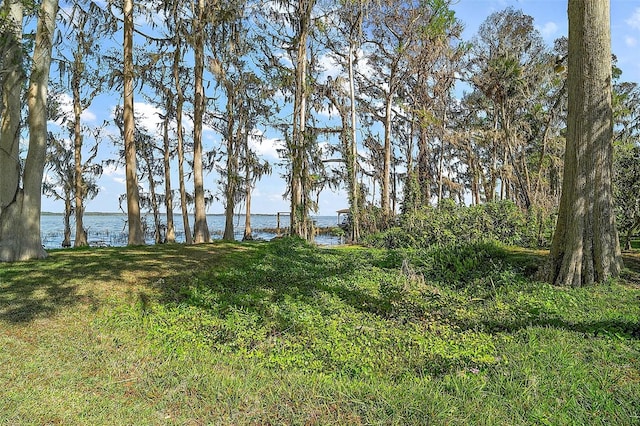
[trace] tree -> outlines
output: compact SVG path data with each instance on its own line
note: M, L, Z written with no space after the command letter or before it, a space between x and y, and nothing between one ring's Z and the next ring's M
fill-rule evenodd
M569 28L568 73L568 94L569 98L567 132L567 142L562 191L558 219L548 262L544 271L548 280L556 285L577 287L605 281L620 274L622 263L613 205L612 179L613 147L612 77L610 21L610 5L608 1L596 0L568 0Z
M245 217L245 223L243 235L243 241L253 240L251 225L251 197L256 181L260 179L263 175L268 175L272 173L271 165L266 161L261 161L254 151L249 148L249 137L246 135L242 148L243 152L241 167L244 169L244 187Z
M211 240L206 218L205 195L204 187L202 142L203 120L206 104L203 75L204 69L205 53L206 19L213 6L209 1L199 0L193 3L192 35L195 61L194 72L195 95L194 100L194 128L193 132L194 140L193 168L194 176L194 196L195 206L194 243L205 243Z
M347 75L347 86L346 90L342 77L327 82L326 86L328 99L340 116L342 124L340 131L340 149L346 170L344 179L347 187L349 203L349 240L355 243L359 242L360 236L361 208L360 203L360 187L358 183L359 166L358 161L356 84L355 76L358 56L358 50L361 46L363 33L362 26L364 16L369 0L344 0L337 12L337 22L333 25L337 31L329 33L326 42L336 62L340 64Z
M74 181L73 150L66 146L65 140L56 138L51 133L48 145L47 168L54 174L43 182L43 193L64 202L64 211L63 215L64 235L62 243L62 247L71 247L71 237L70 218L73 213L73 197Z
M133 80L134 76L133 53L133 32L134 28L133 11L133 0L124 0L123 6L124 22L124 35L123 94L124 98L123 121L125 152L126 185L128 226L128 245L141 245L145 243L140 214L140 200L138 184L136 159L134 105L133 91L134 87Z
M75 196L77 178L76 177L77 169L74 161L75 151L75 144L49 133L48 151L46 165L49 172L43 183L43 193L63 201L65 206L63 219L64 225L64 235L62 247L71 247L71 240L70 217L77 208L74 201L78 202ZM99 187L96 180L102 173L102 166L93 162L97 154L98 142L89 151L89 158L81 165L80 170L82 174L83 190L83 199L92 199L99 193ZM76 234L75 241L79 238L78 233L81 233L80 238L87 242L86 229L76 227ZM73 123L71 132L73 137Z
M222 240L231 241L235 239L234 222L235 207L244 199L250 209L250 196L252 187L259 174L261 163L251 157L256 155L249 148L249 140L255 140L257 122L266 121L272 112L274 89L259 73L259 69L254 65L263 59L258 51L254 42L255 34L251 32L252 16L246 13L248 2L244 0L226 1L221 7L208 41L212 56L209 60L209 68L216 81L215 87L220 93L225 101L224 110L215 116L214 124L222 136L223 142L222 154L226 157L224 162L215 166L221 177L219 182L223 195L223 202L225 209L225 225ZM247 237L251 234L249 221Z
M640 228L640 146L639 142L640 138L640 86L636 83L623 82L614 84L615 155L614 160L615 205L617 213L617 223L619 231L624 233L623 245L625 250L631 250L631 235ZM619 71L614 67L615 72Z
M0 182L0 213L13 202L19 189L19 184L21 169L19 148L21 124L21 98L27 76L24 69L24 55L22 47L23 31L23 9L22 2L18 0L5 1L0 10L2 12L0 24L2 28L2 37L0 41L2 48L2 69L0 73L2 85L2 97L0 141L0 171L2 175Z
M492 187L486 194L492 200L499 180L501 198L512 198L525 208L529 208L533 201L533 187L527 150L532 144L530 140L538 136L535 130L546 127L541 123L533 122L532 117L545 115L550 109L540 101L541 97L549 99L548 79L554 75L551 55L535 27L532 17L512 8L508 8L489 16L481 26L472 46L468 67L471 73L469 80L473 86L486 100L485 116L490 119L485 123L493 129L488 171Z
M187 34L186 24L183 18L186 9L182 3L177 1L163 3L164 13L172 17L168 29L171 35L171 43L174 49L173 54L171 72L175 94L175 99L176 141L176 153L178 160L178 171L180 202L186 244L193 244L193 239L190 227L189 216L187 207L188 203L188 195L186 190L184 160L185 144L183 118L185 99L183 87L185 70L182 66L184 47L183 37Z
M366 40L366 58L372 72L367 75L361 74L364 91L370 100L368 109L373 119L380 122L384 128L381 206L383 215L389 218L394 212L392 202L395 198L395 174L392 180L392 170L394 161L394 142L398 139L395 131L404 126L409 112L403 103L414 104L408 98L416 86L428 84L431 70L429 66L433 61L433 53L440 55L440 44L443 39L448 41L455 36L458 27L454 14L449 8L449 0L407 1L386 0L378 3L367 17L365 27L367 31ZM415 87L408 86L417 73L418 81ZM454 73L449 71L447 77L450 81L447 90L452 86L453 78L448 77ZM446 102L449 96L442 96ZM441 108L444 116L445 108ZM441 122L444 127L444 118Z
M43 258L47 256L42 246L40 227L42 184L46 157L47 133L47 93L58 4L58 0L43 0L38 9L38 18L29 85L27 95L29 139L27 156L21 173L18 156L12 154L18 150L12 145L18 143L19 123L9 122L6 127L3 121L0 147L8 167L2 169L2 195L0 199L0 261L14 261ZM9 38L11 55L8 64L13 67L22 67L22 62L15 62L22 57L15 49L21 49L18 32L22 33L22 1L9 1L8 5L12 34ZM5 84L3 88L3 105L9 105L9 109L3 106L3 120L6 112L9 120L19 119L19 109L20 103L19 92L10 88ZM23 80L18 73L17 78L18 85ZM13 139L4 131L13 131ZM3 68L7 63L3 57ZM4 185L5 179L11 185ZM5 140L10 141L5 148ZM22 181L22 189L18 186Z
M60 72L68 74L68 85L72 94L73 108L73 116L70 127L74 143L74 152L73 161L75 166L73 193L75 197L74 209L76 229L74 247L89 245L83 223L84 209L84 201L88 194L87 184L85 180L84 165L82 160L83 142L83 135L86 131L81 124L81 115L91 104L95 96L99 94L107 75L101 70L97 27L104 16L99 8L93 8L88 11L83 10L76 2L65 18L65 23L70 29L65 38L71 44L67 47L71 52L72 58L66 58L62 49L59 49L62 57L59 61Z
M306 239L312 238L313 225L309 216L316 206L312 198L312 192L317 189L313 177L317 163L317 134L311 125L312 117L312 98L316 89L317 55L313 35L317 27L318 19L317 0L279 0L270 3L264 12L266 19L259 23L261 30L258 39L266 59L262 65L262 69L265 75L285 96L285 102L292 103L292 114L288 116L285 123L281 122L279 127L284 135L285 146L280 153L287 165L287 191L284 195L290 198L290 233Z

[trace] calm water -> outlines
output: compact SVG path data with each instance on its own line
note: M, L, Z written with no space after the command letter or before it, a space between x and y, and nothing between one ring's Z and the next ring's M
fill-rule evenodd
M87 214L84 218L84 226L87 230L89 243L95 245L121 246L126 245L128 232L126 221L126 215L116 214ZM63 214L46 214L41 217L41 228L43 245L48 249L61 247L64 235ZM273 230L277 227L277 215L252 215L251 220L252 229L254 238L269 240L277 235ZM221 239L225 221L224 215L207 215L207 222L213 239ZM335 227L337 223L337 216L315 216L314 219L318 228ZM245 215L235 215L234 220L235 239L241 240L243 235ZM176 238L178 242L184 242L184 236L182 216L177 213L174 217L174 224L176 231ZM318 235L315 240L317 244L330 245L340 243L339 238L328 235ZM152 231L146 233L146 241L149 245L154 243L153 230L153 215L144 215L143 220ZM280 228L284 231L289 225L289 216L280 216ZM75 224L72 217L71 229L73 242L75 231ZM161 215L161 222L166 225L166 215ZM190 217L190 226L193 227L193 217Z

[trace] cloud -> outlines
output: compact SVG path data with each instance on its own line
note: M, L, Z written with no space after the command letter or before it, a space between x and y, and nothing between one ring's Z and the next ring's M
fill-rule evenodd
M122 185L126 185L125 167L122 165L110 163L103 166L103 178L105 177L118 184Z
M540 28L540 32L544 38L552 38L557 33L558 29L558 25L554 22L547 22L545 25Z
M249 140L249 145L252 150L256 152L259 156L264 157L275 160L279 160L280 158L278 151L279 149L283 148L283 144L280 139L268 138L265 137L263 132L259 130L255 130Z
M136 118L136 125L143 127L146 130L151 133L160 132L162 121L161 115L162 111L153 105L141 102L136 102L134 105L134 111Z
M632 28L640 30L640 8L636 8L634 12L630 18L624 21Z
M320 58L319 62L322 72L321 80L325 82L328 77L330 77L334 79L342 74L342 66L335 61L330 55L324 55Z
M57 97L60 112L62 117L55 121L56 124L60 126L63 124L63 118L69 121L73 121L73 101L72 97L65 93L60 93ZM89 109L85 109L80 115L81 121L88 122L95 122L97 118L96 114Z

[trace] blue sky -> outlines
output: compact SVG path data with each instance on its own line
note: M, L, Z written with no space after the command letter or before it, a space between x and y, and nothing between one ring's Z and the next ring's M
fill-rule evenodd
M480 25L491 13L511 7L521 10L534 18L535 24L547 43L551 45L555 39L567 34L567 0L454 0L453 8L457 16L464 24L463 40L470 40L476 33ZM611 0L612 44L613 53L618 57L618 65L623 71L622 80L640 82L640 55L637 54L640 43L640 0ZM253 213L272 213L289 210L289 202L281 197L285 190L285 183L277 169L272 176L263 178L253 193L252 208ZM87 202L85 210L91 212L102 211L109 212L118 211L118 197L125 192L123 167L106 168L99 182L102 191L95 199ZM111 112L116 104L120 101L117 95L107 94L99 97L83 115L83 121L89 125L97 125L106 119L110 119ZM319 198L319 215L334 215L336 210L347 207L347 198L343 191L333 192L326 190ZM149 130L154 128L158 121L156 110L138 95L136 99L136 114L142 113L145 117L143 122ZM256 150L272 163L278 162L275 135L270 132L266 135L273 138L255 146ZM42 204L43 211L62 212L63 206L61 202L45 197ZM109 140L105 140L101 148L101 157L114 156L117 150ZM205 148L219 143L220 138L214 131L205 131ZM206 187L213 192L217 191L217 174L211 173L206 176ZM216 202L209 208L208 213L223 213L224 207L220 202ZM177 179L173 178L173 186L177 188Z

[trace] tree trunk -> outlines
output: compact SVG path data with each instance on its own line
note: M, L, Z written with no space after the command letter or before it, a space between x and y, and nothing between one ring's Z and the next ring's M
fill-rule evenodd
M204 196L203 157L202 134L205 103L203 77L204 65L204 24L205 4L205 0L199 0L196 12L194 53L195 57L194 72L195 97L194 104L194 151L193 158L195 215L194 236L194 241L196 244L210 242L210 235L206 218L206 210Z
M223 234L223 240L228 241L234 241L235 237L233 219L235 208L236 195L238 184L239 165L235 130L236 124L234 106L235 108L234 87L228 87L226 91L227 95L227 99L226 114L227 118L226 143L227 157L225 193L225 226Z
M360 220L359 191L357 175L358 171L357 131L357 124L355 92L354 62L354 58L357 53L353 41L350 45L348 61L349 86L350 104L350 112L351 116L350 123L351 136L350 141L351 146L347 150L347 167L349 186L351 232L350 239L352 243L357 243L360 238Z
M568 111L567 143L563 183L558 220L546 273L548 280L556 285L577 287L605 281L620 274L622 263L612 199L612 172L613 132L611 78L610 6L608 1L596 0L569 0Z
M52 39L54 34L58 4L58 0L44 0L40 5L33 58L30 83L27 95L29 136L29 146L22 180L24 189L18 190L13 201L0 212L0 261L14 261L45 258L47 255L42 246L40 223L42 186L46 154L47 136L47 92L52 50Z
M166 243L175 243L175 231L173 211L173 195L171 186L170 151L169 126L170 112L172 109L172 102L169 94L168 107L163 123L163 157L164 167L165 189L165 201L167 224L166 233L164 241Z
M150 203L154 219L154 240L155 244L161 244L162 242L161 224L160 215L160 208L157 200L157 196L155 188L155 184L153 166L154 160L153 147L149 145L142 147L143 158L145 163L149 188Z
M309 240L309 224L307 200L307 188L308 180L306 164L307 147L306 138L307 102L308 98L307 79L307 47L312 4L312 0L299 1L300 23L297 44L296 62L294 68L296 85L294 99L292 146L291 153L292 158L291 181L291 197L290 230L292 235L296 235Z
M251 196L252 188L251 171L251 167L249 161L247 160L245 168L245 221L243 237L243 241L253 240L251 225ZM248 156L246 154L248 150L247 146L248 142L245 140L245 154L248 159Z
M184 96L180 79L180 72L181 50L179 46L176 46L176 50L174 55L173 74L176 91L176 131L177 147L179 187L181 207L181 211L186 244L193 244L193 240L189 220L185 182L184 163L184 130L182 120L183 114Z
M71 199L72 195L69 187L67 186L65 189L65 196L64 203L65 201L64 219L63 217L64 235L62 245L63 248L71 247L71 234L70 219L73 210L72 205Z
M76 62L74 65L72 80L74 123L74 181L75 203L75 217L76 227L74 247L88 246L87 236L83 224L85 187L83 176L82 151L83 139L80 120L82 111L80 95L80 84L79 67L83 64Z
M417 158L418 181L420 189L420 199L421 205L429 205L431 198L431 190L432 178L430 168L430 162L429 141L426 126L421 123L418 124L419 129L418 138L418 160Z
M134 119L133 80L134 73L133 66L133 0L124 0L123 10L124 18L124 109L123 113L124 127L125 162L128 221L128 245L141 245L145 244L140 213L139 194L136 159L136 151L134 135L135 123Z
M13 31L5 33L3 43L6 52L0 63L3 67L4 79L2 90L2 97L0 143L0 170L2 174L0 181L0 213L15 200L19 187L21 167L19 156L20 133L21 123L21 94L26 77L22 67L23 63L22 37L23 29L23 9L22 2L18 0L5 1L1 9L1 13L6 13L7 26L11 25Z
M386 221L391 215L390 199L391 187L391 157L392 149L391 142L392 122L391 113L392 109L393 95L389 93L386 99L384 123L384 144L383 153L384 157L382 183L381 206L383 215Z

